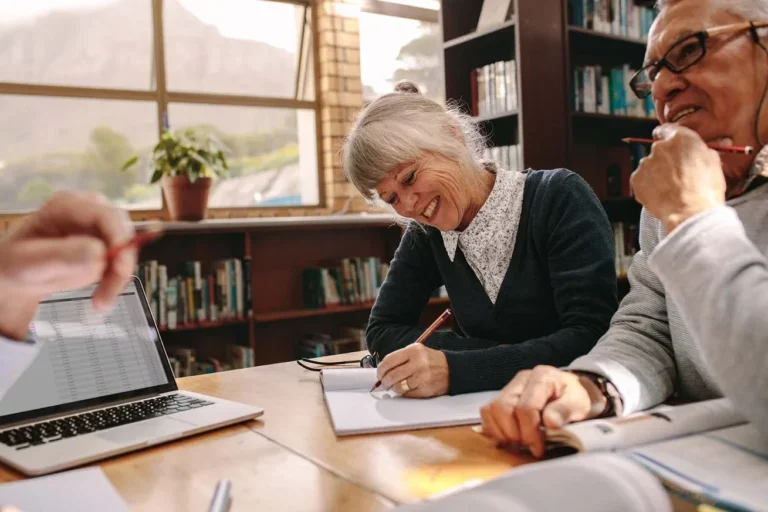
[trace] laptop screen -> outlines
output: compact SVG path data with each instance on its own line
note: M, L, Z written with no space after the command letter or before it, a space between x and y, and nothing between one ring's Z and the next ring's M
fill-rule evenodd
M40 352L0 401L0 424L9 423L151 393L170 391L177 389L160 337L150 313L141 285L137 278L133 278L108 312L100 313L92 307L91 297L96 286L53 294L41 302L30 330L42 344Z

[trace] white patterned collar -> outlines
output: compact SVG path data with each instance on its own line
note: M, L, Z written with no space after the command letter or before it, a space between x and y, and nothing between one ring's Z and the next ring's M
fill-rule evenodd
M494 186L486 201L469 225L462 233L454 231L441 233L448 256L453 263L459 247L491 301L495 303L503 281L506 275L515 245L519 222L521 214L526 174L514 171L499 170L496 175Z

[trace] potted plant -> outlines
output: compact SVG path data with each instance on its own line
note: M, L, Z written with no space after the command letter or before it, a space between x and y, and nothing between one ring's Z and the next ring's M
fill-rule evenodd
M165 131L150 155L149 164L153 170L150 183L160 182L172 220L199 221L206 217L209 191L212 183L212 178L226 176L228 169L227 162L220 143L210 135L196 132L191 129L180 132ZM139 162L139 156L134 156L123 165L123 171Z

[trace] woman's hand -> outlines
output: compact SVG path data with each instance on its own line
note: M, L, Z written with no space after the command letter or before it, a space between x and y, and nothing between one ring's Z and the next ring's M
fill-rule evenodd
M631 178L631 186L638 201L655 217L663 223L668 234L680 224L689 218L701 212L725 204L726 184L719 154L708 147L698 134L691 130L674 124L666 124L655 128L653 137L658 140L653 145L650 155L643 159Z
M26 217L19 226L0 242L0 312L0 334L15 339L23 339L34 316L39 301L51 293L64 289L77 288L99 282L93 297L95 307L105 309L124 288L137 264L138 250L128 247L109 262L106 257L107 249L126 242L134 235L134 229L126 212L110 205L102 197L92 194L66 192L57 194L36 212Z
M377 369L378 379L382 381L382 388L387 389L391 388L401 395L411 398L425 398L439 396L447 394L449 390L449 369L445 355L440 351L429 348L422 344L416 343L394 352L385 357Z

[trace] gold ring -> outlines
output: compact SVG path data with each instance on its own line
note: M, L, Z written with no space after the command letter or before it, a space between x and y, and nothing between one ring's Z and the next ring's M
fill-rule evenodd
M405 379L399 382L401 386L403 391L402 394L404 394L411 390L411 389L408 384L407 379Z

